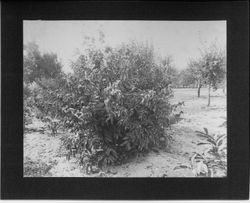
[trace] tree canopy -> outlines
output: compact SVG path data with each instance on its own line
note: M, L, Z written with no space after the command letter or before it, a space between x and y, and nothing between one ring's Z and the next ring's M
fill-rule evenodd
M219 84L225 79L226 67L226 59L224 51L219 49L214 45L211 45L209 48L202 51L202 54L200 62L201 63L200 65L202 72L202 77L205 83L206 84L214 88L215 89L217 89Z
M60 74L62 70L62 66L60 62L59 62L56 54L52 53L41 53L38 46L35 42L31 42L25 45L24 46L24 66L23 64L24 72L24 80L27 84L28 83L35 81L38 79L45 78L54 78Z

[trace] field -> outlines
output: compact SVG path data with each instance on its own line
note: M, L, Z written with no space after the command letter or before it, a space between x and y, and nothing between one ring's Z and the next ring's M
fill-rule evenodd
M183 100L185 105L177 110L185 112L181 116L181 120L165 132L171 135L173 139L165 150L156 151L148 154L139 156L127 161L127 163L120 165L111 167L104 172L90 175L86 174L85 170L79 166L77 159L73 157L69 161L66 157L66 150L62 147L61 142L62 132L55 136L51 136L45 128L43 123L38 120L33 120L33 123L26 127L28 130L24 132L24 177L84 177L88 176L115 177L195 177L192 169L185 167L177 169L175 168L180 165L190 165L190 159L194 153L201 153L209 146L205 145L196 145L204 139L196 135L195 130L202 131L204 127L208 129L209 134L226 134L226 126L225 122L227 119L226 102L226 98L221 89L211 93L211 105L207 108L207 89L202 88L200 98L197 98L197 89L175 89L172 103L177 103ZM222 177L226 175L221 170L217 170L214 177Z

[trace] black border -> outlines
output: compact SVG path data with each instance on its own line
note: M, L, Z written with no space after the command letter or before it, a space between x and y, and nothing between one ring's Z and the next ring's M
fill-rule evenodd
M205 2L170 2L122 1L116 2L98 1L30 2L4 2L2 4L2 21L1 25L2 31L1 41L2 45L2 86L1 155L1 199L8 199L121 199L125 200L131 199L136 200L151 199L155 200L168 199L249 199L249 193L249 105L249 26L249 1ZM78 19L87 20L194 20L227 20L228 105L228 178L223 178L204 179L190 178L168 178L164 179L150 178L23 178L23 156L22 93L22 44L22 19L27 20L37 19L50 20L74 20Z

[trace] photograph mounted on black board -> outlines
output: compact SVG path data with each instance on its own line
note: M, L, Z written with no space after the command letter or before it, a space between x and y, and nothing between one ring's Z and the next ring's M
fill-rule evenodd
M78 1L72 2L3 3L2 10L2 98L1 194L4 199L167 199L248 199L248 169L249 157L248 134L249 128L245 120L248 116L248 61L248 7L246 2L203 3L193 2L186 3L150 2L85 2Z

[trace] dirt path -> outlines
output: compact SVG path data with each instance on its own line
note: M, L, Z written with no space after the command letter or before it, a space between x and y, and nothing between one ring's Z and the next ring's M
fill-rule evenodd
M175 90L175 96L172 103L176 103L180 101L185 101L185 105L182 109L184 113L180 122L173 125L171 130L167 133L172 133L173 141L168 149L164 151L159 151L158 153L152 152L144 156L131 160L127 163L119 166L112 167L112 169L116 174L112 175L110 174L104 175L111 177L194 177L194 175L190 169L182 169L174 170L175 167L181 164L186 164L187 166L190 162L190 158L195 152L202 153L207 146L202 145L198 147L197 143L201 142L201 138L195 134L195 130L202 131L205 126L211 134L226 134L226 127L221 125L226 119L226 97L222 95L222 93L218 91L212 94L211 103L212 101L211 107L206 107L207 101L205 95L207 90L203 89L201 92L201 98L196 98L196 90L189 89L183 90ZM76 159L67 160L65 154L65 149L61 145L60 134L55 137L50 136L48 132L34 132L24 134L24 176L41 176L64 177L82 177L87 176L78 164ZM32 126L33 128L38 129L43 127L42 124L37 121Z

